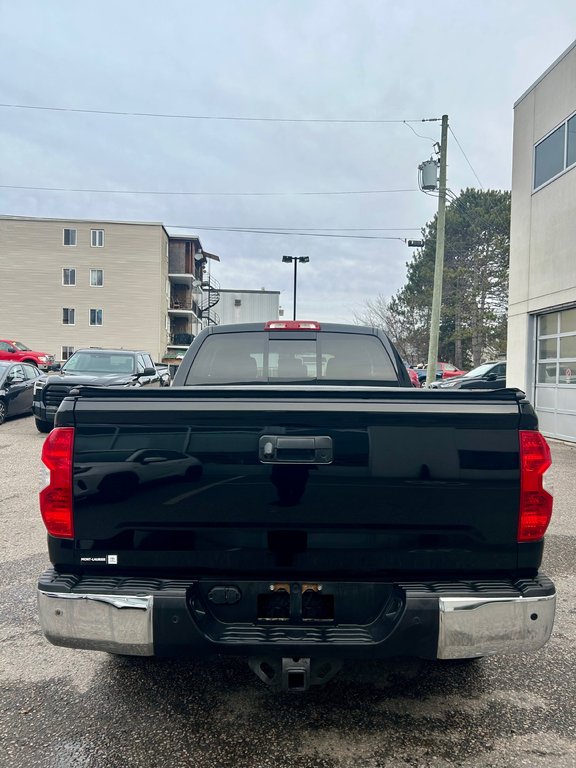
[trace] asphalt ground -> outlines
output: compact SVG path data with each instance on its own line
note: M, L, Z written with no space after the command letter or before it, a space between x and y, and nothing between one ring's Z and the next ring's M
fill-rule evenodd
M551 441L555 467L555 513L547 538L543 570L556 581L558 608L552 640L536 654L493 657L464 665L402 659L376 663L349 664L327 685L302 695L275 693L258 680L241 659L217 659L209 661L126 660L104 654L53 647L42 637L36 617L36 579L48 564L37 499L40 482L40 451L44 436L37 433L30 417L8 420L0 429L0 767L23 768L177 768L190 766L206 768L348 768L449 768L528 767L574 768L576 764L576 719L573 702L576 691L576 522L574 512L576 493L576 447Z

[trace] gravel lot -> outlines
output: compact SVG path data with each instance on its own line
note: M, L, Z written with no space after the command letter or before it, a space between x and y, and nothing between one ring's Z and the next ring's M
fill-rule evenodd
M576 498L576 447L552 442L555 465L555 514L548 538L543 570L555 580L559 595L557 618L551 643L534 655L489 658L469 665L450 665L414 660L348 666L327 686L302 695L278 694L267 689L240 659L214 660L207 663L116 659L103 654L52 647L42 637L36 619L35 590L37 577L47 565L44 530L37 510L42 436L36 432L32 417L10 420L0 427L0 563L2 606L0 617L0 766L67 768L113 768L202 766L208 768L291 768L386 768L461 766L467 768L538 766L566 768L576 767L576 719L572 702L576 689L576 526L573 503Z

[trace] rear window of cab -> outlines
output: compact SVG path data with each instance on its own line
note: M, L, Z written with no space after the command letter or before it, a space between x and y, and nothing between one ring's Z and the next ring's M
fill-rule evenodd
M311 338L309 334L300 338L271 336L267 332L219 333L208 336L200 348L192 363L184 385L228 384L263 384L287 382L334 384L367 384L377 386L398 386L398 377L392 361L384 345L378 337L365 334L329 332L318 332Z

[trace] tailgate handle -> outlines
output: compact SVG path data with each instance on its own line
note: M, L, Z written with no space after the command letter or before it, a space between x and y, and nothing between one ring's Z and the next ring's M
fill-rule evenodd
M294 436L262 435L259 440L259 458L262 463L330 464L333 460L333 453L332 438L328 436Z

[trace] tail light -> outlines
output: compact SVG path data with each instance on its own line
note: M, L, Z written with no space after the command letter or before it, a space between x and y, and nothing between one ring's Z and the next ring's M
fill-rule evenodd
M518 534L518 542L536 541L542 539L548 527L552 515L553 498L551 494L545 487L545 474L552 464L549 446L543 436L537 431L521 431L519 432L520 442L520 461L521 475L520 508Z
M73 538L74 534L73 525L72 503L73 499L73 455L74 429L70 427L57 427L50 432L44 443L42 451L42 461L47 469L47 485L40 493L40 509L44 524L49 534L56 537L65 538Z
M315 321L275 320L266 322L264 330L321 330L319 322Z

